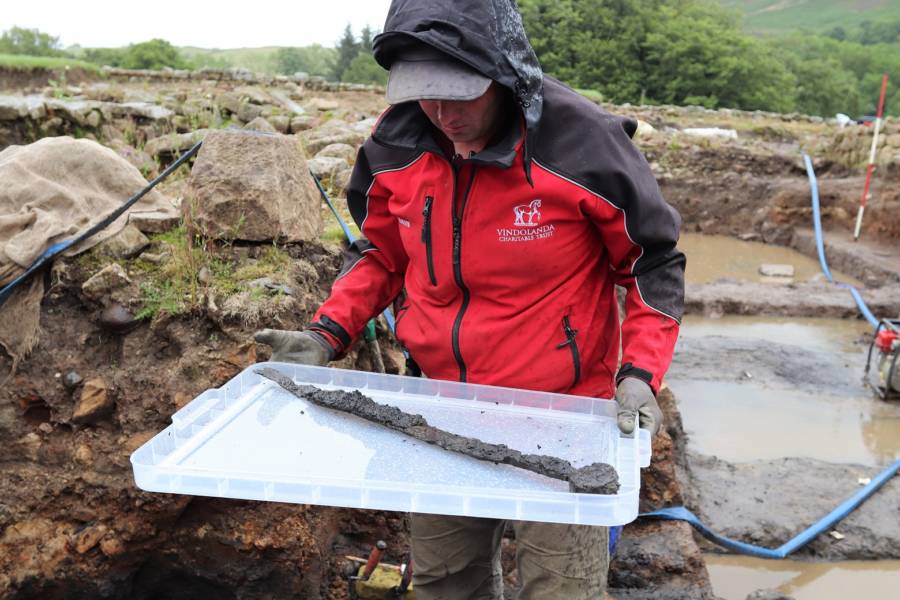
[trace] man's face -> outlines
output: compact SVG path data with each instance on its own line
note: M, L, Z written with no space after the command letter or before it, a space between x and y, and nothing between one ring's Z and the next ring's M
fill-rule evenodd
M481 97L468 101L430 100L420 100L419 104L432 123L446 135L448 139L457 144L461 143L468 144L481 141L485 142L493 133L497 123L501 106L500 92L497 83L493 82Z

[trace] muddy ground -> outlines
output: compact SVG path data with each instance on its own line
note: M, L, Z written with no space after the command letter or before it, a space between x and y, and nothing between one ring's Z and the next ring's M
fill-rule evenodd
M241 302L224 311L208 294L174 316L157 306L126 331L111 331L101 320L101 306L84 296L81 284L110 261L98 252L56 264L41 308L42 341L0 393L0 439L7 450L0 461L0 598L346 598L345 555L363 555L377 538L389 541L388 561L399 562L407 542L403 514L150 494L135 489L127 457L168 422L173 412L207 388L219 386L248 365L267 358L268 350L249 341L258 327L301 328L326 294L341 264L340 243L332 228L320 242L277 247L293 264L281 282L295 291L290 297L240 293ZM809 251L809 190L798 151L812 151L820 171L826 229L839 235L830 248L838 267L866 284L865 294L878 314L900 316L896 244L900 235L898 170L892 162L879 170L862 244L846 244L860 188L860 166L829 150L840 133L832 124L799 117L687 109L622 107L615 111L638 116L657 129L638 138L667 198L683 213L685 231L735 236ZM173 137L201 127L242 126L258 115L302 140L312 157L329 140L358 145L364 137L349 128L376 116L384 104L377 92L312 92L293 82L251 87L242 81L179 81L133 78L44 90L49 109L0 122L0 147L62 133L96 138L153 175L179 151ZM643 473L641 509L686 503L717 530L755 544L776 545L813 520L875 470L873 465L850 466L805 459L732 462L691 451L674 395L668 391L660 396L668 427L655 441L652 467ZM739 383L749 378L765 387L851 395L858 393L859 354L712 337L681 340L670 378L715 383ZM612 598L714 598L700 545L686 523L640 521L626 528L609 576ZM687 306L691 314L718 317L729 314L857 317L848 292L817 281L775 287L755 281L734 279L688 285ZM898 532L878 525L898 513L896 481L843 528L846 544L818 539L804 554L819 559L896 557ZM206 248L233 271L262 264L263 246L213 243ZM153 281L153 264L137 258L123 263L135 281L125 308L138 315L150 300L140 284ZM113 400L111 410L86 423L72 418L87 381ZM738 140L697 138L678 131L687 126L734 127ZM402 369L402 358L384 330L379 332L384 361L392 373ZM371 369L367 346L360 346L337 366ZM185 196L186 171L164 184L163 191L175 200ZM504 543L504 563L510 584L515 585L514 539ZM144 108L114 109L135 102L165 107L172 115L152 120ZM327 185L338 194L347 177L340 169L322 173ZM7 79L2 93L41 92L37 78L25 87ZM297 115L272 98L277 91L303 106ZM161 254L173 240L154 237L151 252ZM77 108L78 98L103 104ZM66 385L74 371L83 383Z

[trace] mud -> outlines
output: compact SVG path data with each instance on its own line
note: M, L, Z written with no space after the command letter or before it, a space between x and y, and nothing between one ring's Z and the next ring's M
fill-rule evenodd
M506 464L552 478L568 481L572 491L578 493L615 494L619 488L617 474L612 465L596 463L576 469L566 460L544 455L525 454L501 444L486 443L480 440L451 433L429 425L422 415L407 413L395 407L380 404L357 391L350 392L323 390L314 386L298 385L275 369L265 368L254 372L275 382L292 394L321 406L353 415L381 425L423 442L480 460L497 464Z
M894 245L871 240L865 238L855 241L849 232L829 231L823 241L825 253L830 267L857 274L859 278L866 286L879 287L885 285L894 285L900 283L900 255ZM815 236L813 230L803 229L796 229L793 234L790 246L810 257L817 256ZM836 273L834 278L841 279Z
M705 284L686 284L685 295L685 310L687 314L696 314L708 316L728 315L753 315L861 319L858 308L851 295L847 290L828 283L806 283L775 286L770 284L721 280ZM861 290L861 294L869 307L875 314L888 315L900 315L900 285L895 284L878 288Z
M824 516L861 487L860 479L873 478L882 469L857 465L841 465L810 459L788 458L742 463L730 463L711 457L688 453L690 479L688 504L710 528L720 534L746 542L772 548L778 547ZM820 535L794 555L798 558L812 557L829 560L867 560L900 558L900 520L897 515L900 504L900 479L895 477L846 518L835 525L834 529L845 537L839 540L827 534Z

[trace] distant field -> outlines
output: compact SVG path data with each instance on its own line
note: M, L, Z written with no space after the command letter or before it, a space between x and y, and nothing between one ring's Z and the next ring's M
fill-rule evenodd
M180 47L179 50L183 56L198 67L213 67L217 68L238 67L245 68L256 73L275 74L275 57L278 47L243 48L227 49L208 49L192 47Z
M98 66L93 64L82 61L69 58L49 57L40 57L17 55L0 54L0 66L24 70L40 68L55 69L68 67L73 68L79 68L93 72L99 72Z
M900 18L900 1L896 0L720 0L722 4L729 7L741 9L745 14L746 30L762 33L783 33L803 29L818 31L828 30L839 25L844 27L856 25L865 20L879 20L887 18Z

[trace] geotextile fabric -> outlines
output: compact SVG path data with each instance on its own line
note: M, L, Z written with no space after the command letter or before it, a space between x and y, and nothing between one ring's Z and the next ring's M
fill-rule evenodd
M138 169L110 149L90 140L57 137L43 139L25 146L10 146L0 153L0 288L21 274L52 245L76 237L114 211L130 196L148 184ZM39 337L39 312L43 286L40 275L33 282L18 289L0 309L0 345L12 359L13 367L32 349ZM158 191L150 191L129 212L153 213L162 216L177 216L177 208ZM118 233L128 222L128 212L102 231L63 252L64 256L73 256Z

